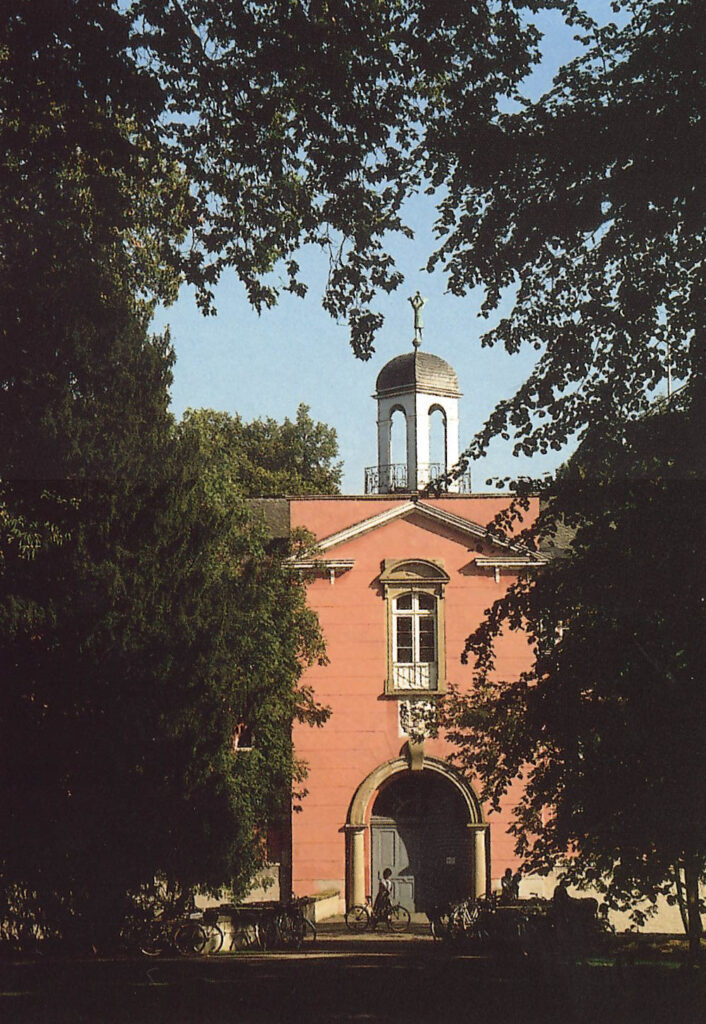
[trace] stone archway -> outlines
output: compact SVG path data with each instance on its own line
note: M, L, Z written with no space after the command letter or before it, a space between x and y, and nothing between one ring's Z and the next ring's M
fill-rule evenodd
M346 825L347 901L348 906L364 902L369 891L372 850L370 818L375 797L381 789L410 774L409 761L400 757L383 763L367 776L357 789L350 806ZM450 787L450 794L463 811L469 868L467 891L473 895L485 895L488 889L489 833L478 798L464 777L450 765L441 759L425 757L423 772L438 782L443 782ZM422 773L413 772L416 778Z

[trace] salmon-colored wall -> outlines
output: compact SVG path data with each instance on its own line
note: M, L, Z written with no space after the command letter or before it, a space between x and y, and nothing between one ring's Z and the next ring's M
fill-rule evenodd
M294 738L297 755L308 763L307 794L292 821L293 891L299 896L333 887L345 891L345 825L351 800L363 780L382 763L400 755L407 738L398 727L398 700L383 695L387 668L387 632L386 605L378 579L384 559L421 558L441 560L450 578L445 594L446 678L462 686L470 684L472 667L460 664L465 639L482 620L484 612L516 577L505 570L497 583L492 570L475 567L475 555L494 553L484 542L413 512L326 552L330 558L355 559L354 567L337 575L333 584L325 576L311 583L308 600L317 613L326 639L329 665L311 667L305 681L313 685L318 700L332 708L332 716L321 730L295 725ZM321 539L401 504L409 499L318 498L291 500L291 527L304 526ZM423 500L428 504L485 526L508 500L480 495ZM491 878L496 881L507 866L516 867L512 838L506 833L510 813L508 806L499 814L484 815L491 824ZM527 664L527 647L522 635L512 634L505 638L499 652L497 670L502 679L515 677ZM425 740L425 755L443 758L451 752L444 739Z

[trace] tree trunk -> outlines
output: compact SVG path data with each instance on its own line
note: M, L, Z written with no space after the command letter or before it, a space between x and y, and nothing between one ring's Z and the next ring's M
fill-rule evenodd
M675 886L677 901L684 931L687 936L689 932L687 908L681 873L681 866L678 861L673 866Z
M699 320L690 342L691 375L689 380L691 436L690 443L690 468L697 480L692 500L698 504L700 516L692 542L696 553L697 588L701 595L706 594L706 489L706 445L703 440L706 426L706 272L702 266L696 286L698 292L696 308L699 312ZM704 868L704 857L687 852L684 861L690 962L694 964L698 960L703 929L699 909L699 880ZM703 697L693 711L698 748L702 753L706 710ZM701 836L706 812L705 793L702 785L698 790L693 810L693 819ZM706 637L701 631L694 666L703 665L706 654Z
M698 962L701 944L701 938L703 931L699 907L699 879L703 866L701 858L694 855L686 855L684 867L688 929L689 951L689 962L693 964Z

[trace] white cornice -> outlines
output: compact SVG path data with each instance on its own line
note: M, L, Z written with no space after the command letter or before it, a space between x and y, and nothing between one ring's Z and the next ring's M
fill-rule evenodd
M446 510L434 507L420 501L415 504L415 509L427 516L463 533L479 538L491 539L487 529L472 521L465 519ZM492 539L494 543L508 548L508 544Z
M359 537L386 524L406 515L415 510L418 506L416 502L408 501L400 505L387 510L377 515L361 521L318 542L317 546L319 551L324 552L334 547Z
M316 570L320 569L327 572L332 569L338 571L344 571L353 568L355 563L355 559L323 559L312 558L306 559L289 560L289 563L292 568L300 570Z
M499 583L501 570L520 570L537 569L547 565L547 561L529 552L525 555L503 556L477 556L474 560L475 565L481 568L493 568L495 583Z
M474 559L475 564L480 567L502 568L515 569L533 567L542 567L548 564L546 560L529 554L525 556L503 556L493 557L479 556Z
M327 574L332 585L334 584L337 573L343 573L353 568L355 564L355 559L323 559L311 558L309 559L295 559L288 560L291 567L295 570L306 572Z
M492 536L486 528L474 522L459 516L445 509L438 508L423 501L406 501L379 514L365 519L319 541L318 548L322 553L340 545L356 539L399 518L404 518L414 513L439 523L464 535L479 539L484 539L494 546L520 552L521 550L513 545Z

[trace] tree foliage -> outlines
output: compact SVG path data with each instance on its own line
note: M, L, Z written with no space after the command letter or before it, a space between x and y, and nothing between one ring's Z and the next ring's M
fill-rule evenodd
M492 315L504 297L511 300L511 312L486 334L482 343L503 345L510 354L527 345L537 350L536 366L516 394L500 403L466 454L472 458L482 453L494 435L513 436L515 452L529 455L555 449L593 425L642 414L670 367L675 380L704 374L704 275L702 262L706 211L701 183L706 119L706 82L703 76L706 15L703 5L681 0L619 0L611 5L617 20L600 26L567 1L561 9L580 26L580 55L561 67L548 94L489 120L472 142L462 128L462 111L452 108L440 179L448 184L438 223L441 245L430 265L443 264L455 295L480 284L484 290L483 315Z
M704 806L696 781L703 770L703 608L706 529L704 434L706 411L703 250L706 212L700 182L706 108L703 5L663 0L619 0L611 5L617 20L599 26L580 5L561 4L579 30L580 54L559 69L550 92L488 121L478 146L467 146L457 117L445 151L448 191L439 210L440 247L429 265L443 264L455 295L479 285L484 289L483 315L490 316L509 298L511 309L482 339L514 353L529 345L538 352L534 368L516 394L500 402L464 456L478 457L497 434L514 441L515 454L534 455L582 438L581 456L553 486L551 502L537 528L547 536L562 522L575 530L569 558L555 561L539 577L521 582L490 610L488 621L469 641L468 653L477 658L478 682L470 698L454 697L449 715L465 763L483 776L488 797L497 801L513 777L527 781L515 828L519 849L531 867L545 870L566 850L577 851L566 867L573 881L606 883L610 900L622 902L669 887L675 867L686 871L691 939L699 935L697 884L704 865ZM535 663L521 679L502 682L494 676L494 644L504 629L527 629L535 647ZM652 415L654 398L668 377L686 383L681 410ZM518 500L500 528L523 511Z
M295 256L302 243L320 246L330 257L330 275L323 303L334 316L349 316L355 353L368 356L381 318L371 307L377 289L393 289L401 279L385 247L391 232L405 232L403 202L421 188L440 192L439 248L430 265L443 264L454 294L480 284L485 290L484 314L491 314L509 289L518 289L512 312L485 336L484 343L538 348L538 366L515 398L502 402L468 453L477 456L495 434L513 431L518 450L529 453L559 446L590 420L611 418L613 408L636 414L665 373L667 347L675 376L684 377L693 363L704 289L699 264L704 217L699 160L703 147L703 10L687 0L615 0L616 23L596 25L574 0L495 0L473 5L447 0L366 0L356 4L327 0L227 3L222 0L139 0L123 5L107 0L14 0L0 36L0 105L8 221L42 230L70 200L78 231L104 237L124 259L123 278L144 293L170 302L181 279L195 283L204 309L211 309L212 287L225 268L234 268L258 310L274 303L280 290L305 291ZM550 93L509 112L500 102L515 97L540 50L535 15L542 8L556 8L583 33L581 55L561 68Z
M639 900L667 892L674 896L675 878L686 875L691 935L700 935L697 882L706 865L706 808L702 784L706 743L706 704L703 691L704 616L702 567L693 545L706 515L703 489L684 457L690 429L688 411L671 406L606 437L593 433L559 478L536 529L545 550L551 552L559 531L572 539L535 578L519 580L491 609L487 619L468 640L466 654L474 659L476 675L472 693L451 695L445 721L460 749L461 762L483 780L484 796L496 807L514 779L524 780L512 830L527 868L543 873L561 864L571 882L603 888L611 906L630 907L640 921ZM526 630L533 648L532 664L517 679L501 680L495 670L495 645L505 630Z
M299 683L304 666L324 655L317 617L306 608L304 586L285 566L286 547L276 551L231 479L223 452L197 444L192 430L172 431L155 456L149 479L57 482L50 488L30 482L37 522L45 504L52 524L61 527L53 543L45 535L31 552L3 532L3 597L0 603L0 658L2 662L0 796L6 828L0 850L0 873L4 888L18 883L66 915L98 922L123 896L160 875L183 890L196 886L214 889L226 884L241 893L264 856L264 832L287 812L292 777L298 775L289 734L293 717L319 725L328 714ZM28 506L28 493L17 484L6 487L5 523L16 525L12 501ZM246 729L253 749L236 753L233 740Z
M184 429L195 434L206 451L217 455L220 461L220 469L238 492L249 497L272 497L308 494L334 494L339 492L342 464L334 461L338 453L336 433L334 429L311 420L307 405L300 404L294 422L286 418L281 424L270 418L244 422L241 417L211 410L188 410L184 417Z
M0 657L3 685L0 701L0 799L6 826L0 846L1 889L33 893L54 927L79 919L113 924L119 897L160 875L183 888L229 883L241 892L263 855L264 829L281 817L295 772L289 729L293 714L318 723L326 713L298 683L304 665L324 652L316 620L305 607L304 593L247 509L242 489L229 478L226 453L206 450L194 435L176 429L168 409L173 355L167 338L148 335L153 295L176 287L177 275L155 243L160 231L179 239L188 197L183 174L172 164L156 187L151 173L142 173L151 148L144 138L125 145L121 165L113 135L103 126L105 148L93 153L90 114L46 99L45 120L5 119L7 174L0 176L5 221L0 243L0 429L4 443L0 457ZM315 451L336 456L333 436L304 419ZM243 725L255 736L254 750L235 756L233 735ZM86 134L85 147L68 140L75 117Z
M13 202L25 191L24 214L39 223L54 215L56 163L82 178L82 196L100 212L77 219L83 230L106 233L127 261L126 277L137 289L170 301L180 277L196 285L203 309L212 309L212 287L225 267L234 269L258 310L274 303L281 288L304 294L295 252L306 242L322 248L329 255L330 273L323 304L334 316L348 316L355 353L368 357L380 316L369 308L376 291L395 289L401 279L386 248L388 232L409 233L401 219L401 205L420 186L423 162L431 172L448 141L451 112L463 118L465 134L494 112L498 95L509 94L537 56L537 31L523 20L523 11L540 5L512 0L490 0L477 4L423 0L266 0L131 0L12 0L0 34L0 106L3 122L3 167L9 170Z

